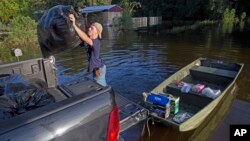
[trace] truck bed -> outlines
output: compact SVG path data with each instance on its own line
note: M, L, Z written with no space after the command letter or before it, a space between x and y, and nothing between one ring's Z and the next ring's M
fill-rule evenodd
M45 82L46 86L46 90L48 94L54 97L55 103L41 107L6 120L0 121L0 136L1 140L24 140L28 141L51 140L57 141L70 140L79 140L86 139L90 141L99 141L106 140L106 134L108 127L108 123L109 117L114 105L118 105L120 117L120 132L124 131L136 124L143 121L147 118L147 112L144 108L116 93L113 90L110 86L104 87L93 81L84 78L72 81L65 84L57 85L56 68L50 60L39 58L38 59L34 59L10 64L0 65L0 76L5 76L5 74L20 74L28 81L38 81Z

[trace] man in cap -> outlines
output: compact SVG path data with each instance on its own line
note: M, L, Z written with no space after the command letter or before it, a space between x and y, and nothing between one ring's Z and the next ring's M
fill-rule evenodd
M80 38L88 44L88 52L87 50L88 56L88 62L89 60L88 68L88 72L93 72L94 79L100 84L104 86L108 85L106 83L105 75L106 73L106 65L105 65L103 60L100 55L101 41L102 36L101 36L103 28L101 24L96 22L92 23L88 29L88 30L87 34L78 27L75 22L75 18L73 14L70 14L69 17L72 22L73 27L77 33Z

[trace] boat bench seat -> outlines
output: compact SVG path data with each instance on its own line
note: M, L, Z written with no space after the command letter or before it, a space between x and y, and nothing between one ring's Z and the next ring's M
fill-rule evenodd
M168 89L172 89L181 93L182 93L181 90L180 86L179 88L175 83L170 83L167 87ZM183 93L185 94L189 94L196 95L200 97L204 97L209 99L213 99L205 96L203 96L201 95L201 91L200 93L193 92L191 89L188 93ZM195 84L190 84L193 85Z
M168 85L167 88L169 89L173 89L173 90L181 92L181 88L176 85L175 83L172 83ZM190 91L186 94L200 95L199 94L192 91Z
M192 105L197 105L195 106L201 107L205 106L214 99L204 96L203 96L199 94L192 91L190 91L187 93L185 93L181 92L181 88L179 87L174 83L170 83L166 88L166 92L170 94L172 94L176 96L179 96L182 101L185 101L185 103L192 103Z
M208 67L202 66L197 66L190 69L190 74L194 79L204 82L202 81L214 84L227 86L236 76L237 74L237 72L228 70L221 69Z
M216 68L207 67L203 66L196 66L198 67L194 67L190 69L190 71L194 71L206 73L220 76L231 78L235 78L235 77L237 74L237 72L233 71L220 69Z

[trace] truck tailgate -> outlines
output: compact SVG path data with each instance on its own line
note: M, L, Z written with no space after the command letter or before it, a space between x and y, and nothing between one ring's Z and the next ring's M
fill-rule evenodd
M136 124L146 119L147 117L147 110L141 106L129 100L118 93L115 93L115 97L116 103L117 104L119 108L120 118L120 132L122 132ZM87 81L83 79L84 80L76 81L71 82L73 83L68 83L65 85L61 85L60 89L64 91L70 97L81 94L86 93L88 93L92 91L98 91L103 89L103 87L98 84L93 82L94 81ZM80 83L83 81L85 83Z
M115 93L115 96L116 102L119 108L120 112L120 125L121 127L120 132L122 132L126 130L134 125L138 124L138 123L146 120L147 119L148 111L146 109L139 105L129 100L121 95L117 93Z

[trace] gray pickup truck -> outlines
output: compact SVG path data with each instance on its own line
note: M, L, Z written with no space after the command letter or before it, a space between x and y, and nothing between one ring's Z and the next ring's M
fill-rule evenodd
M37 82L36 84L42 85L48 95L52 96L54 101L50 104L37 107L30 110L27 108L25 112L22 112L12 117L0 119L0 140L3 141L78 141L113 141L122 140L120 134L139 122L144 121L147 117L147 112L145 109L114 92L110 86L103 87L91 80L85 79L84 78L67 83L58 85L57 80L57 74L54 60L52 59L37 58L35 59L7 64L0 65L0 80L4 80L14 74L17 74L22 76L24 80L32 83ZM7 112L4 106L6 106L5 101L1 97L5 97L3 90L0 95L0 112L3 114ZM19 106L15 105L12 109L13 110ZM3 85L0 89L4 89Z

